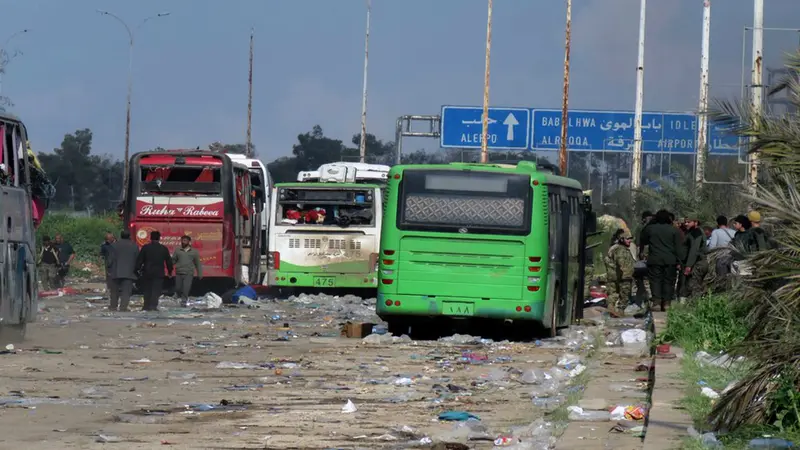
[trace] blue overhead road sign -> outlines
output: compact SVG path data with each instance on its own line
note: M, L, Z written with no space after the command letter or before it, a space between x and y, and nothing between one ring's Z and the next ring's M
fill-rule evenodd
M531 110L524 108L489 108L488 114L489 120L487 135L487 148L494 150L526 150L530 149L531 117ZM443 106L441 114L440 147L445 148L481 148L482 132L482 115L483 111L481 107Z
M626 152L632 151L634 134L634 113L618 111L600 111L570 110L568 116L568 139L567 146L570 151L593 151ZM645 112L642 118L642 152L647 153L664 153L691 154L695 152L695 145L697 125L696 115L691 114ZM561 123L561 110L536 109L532 110L532 150L556 150L560 148ZM729 135L719 126L711 125L709 135L709 153L715 155L738 155L738 138Z

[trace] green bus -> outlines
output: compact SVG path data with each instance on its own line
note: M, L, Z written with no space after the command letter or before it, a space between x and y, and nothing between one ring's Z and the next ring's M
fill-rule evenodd
M596 216L591 210L589 195L584 193L579 182L541 169L534 162L520 161L517 165L460 163L428 165L398 165L390 169L386 191L386 206L381 235L377 312L394 334L411 332L432 319L491 319L542 326L555 335L557 329L582 316L587 235L595 231Z

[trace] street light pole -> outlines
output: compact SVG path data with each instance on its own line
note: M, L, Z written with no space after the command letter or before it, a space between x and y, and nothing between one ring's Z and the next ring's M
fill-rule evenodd
M762 97L763 93L763 69L762 65L763 43L763 24L764 4L764 0L754 0L754 21L752 43L751 95L751 104L750 106L754 124L759 124L758 119L762 113L763 101ZM749 153L750 157L749 166L749 190L751 195L756 195L758 186L758 153Z
M571 28L572 0L566 0L566 7L565 44L564 71L563 80L562 105L562 113L560 143L559 156L559 168L562 176L566 176L568 169L568 106L570 75L570 60L571 38Z
M110 12L98 9L97 12L102 15L106 15L116 20L124 26L129 38L129 56L128 79L127 94L126 117L125 145L124 154L123 194L123 202L127 193L129 173L130 132L131 120L131 104L133 80L132 67L133 61L134 33L140 29L145 24L152 19L170 15L170 12L164 12L145 18L136 28L132 30L125 21L118 16Z
M493 0L488 0L487 27L486 41L485 64L483 102L482 125L481 151L480 156L480 163L489 163L488 152L488 145L487 141L488 135L488 121L490 74L491 31L492 27L492 20Z
M363 70L362 112L361 113L361 137L359 145L359 159L361 163L366 163L366 143L367 99L367 86L368 66L369 44L370 29L371 7L371 0L367 0L367 13L365 37L364 65Z
M638 52L636 74L636 91L635 106L634 135L631 178L630 186L633 190L640 188L642 177L642 125L644 86L644 67L645 45L646 5L646 0L640 0L640 10ZM635 193L632 197L632 202L635 202Z
M0 97L2 94L2 87L3 77L5 70L5 66L12 57L8 54L7 49L8 45L12 39L19 35L26 33L30 31L29 29L24 29L16 32L10 35L4 42L2 46L0 46Z

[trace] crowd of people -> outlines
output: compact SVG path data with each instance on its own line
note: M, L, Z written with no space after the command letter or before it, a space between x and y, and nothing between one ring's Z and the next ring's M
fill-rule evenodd
M156 311L166 278L174 276L176 295L180 295L182 307L187 305L192 284L195 279L202 279L203 269L199 253L191 244L191 237L186 235L181 238L181 245L171 255L166 246L160 243L160 234L157 230L150 233L150 242L140 248L132 241L130 231L121 231L119 240L111 233L107 233L99 252L105 264L106 284L110 300L109 311L129 311L129 305L135 282L142 293L144 298L143 311ZM62 288L70 266L76 255L73 248L59 233L53 241L47 236L42 237L42 246L38 260L39 273L43 288L48 290Z
M722 248L733 248L740 254L766 250L774 247L775 243L770 236L761 226L761 214L754 210L745 215L739 215L730 220L724 216L717 217L715 229L708 226L702 227L699 218L690 216L677 221L674 214L666 210L660 210L654 214L648 210L642 214L642 228L635 246L632 234L624 229L617 230L612 239L612 244L604 258L607 272L607 285L608 307L612 314L621 316L629 305L636 285L637 295L666 312L675 298L682 302L706 292L706 277L710 270L708 258L709 251ZM718 276L730 274L735 260L730 254L715 260L714 270Z

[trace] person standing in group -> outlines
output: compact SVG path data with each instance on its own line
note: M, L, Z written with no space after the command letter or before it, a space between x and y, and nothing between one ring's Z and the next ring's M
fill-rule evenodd
M148 311L157 311L159 298L162 292L165 274L171 274L173 270L173 261L168 249L160 243L160 232L156 231L152 231L150 235L150 242L142 247L138 255L136 266L141 273L141 286L143 293L144 301L143 310Z
M42 286L46 290L50 290L58 288L58 271L60 267L60 260L57 248L54 245L49 236L43 236L42 241L42 247L37 262L39 272L39 276Z
M750 230L752 225L748 217L744 215L739 215L734 218L733 223L734 228L736 231L732 240L732 243L741 251L747 253L751 251L750 244L751 239Z
M649 210L642 213L641 219L642 227L636 240L636 244L638 248L637 262L635 265L634 276L636 287L636 291L637 301L641 301L641 304L645 304L649 301L650 295L650 287L646 275L646 269L647 251L646 247L643 243L642 238L644 231L654 219L654 214ZM645 267L639 267L643 265Z
M630 249L632 238L631 234L627 231L623 230L618 230L614 235L618 238L609 249L605 257L605 261L607 272L607 277L608 293L607 301L609 312L617 316L623 316L625 308L629 305L632 294L632 289L635 259Z
M761 226L761 216L759 212L755 211L750 211L747 216L748 220L751 222L750 235L750 246L752 251L762 251L770 249L772 247L770 238L766 231Z
M727 217L721 215L716 218L717 228L712 231L709 245L709 249L719 248L728 246L734 236L735 232L728 227L728 221Z
M679 264L682 241L680 231L673 225L673 221L669 212L665 210L659 210L656 214L652 222L645 230L642 236L642 245L648 246L648 255L647 264L653 303L660 303L661 310L665 311L670 306L675 294L675 288L677 265Z
M112 248L112 244L117 240L113 234L114 233L107 232L103 244L101 244L99 253L103 260L105 264L106 277L106 281L107 291L109 292L109 296L111 296L113 282L113 278L110 273L110 269L112 260L111 254Z
M706 244L704 235L700 227L700 221L695 218L691 217L685 220L685 225L686 232L684 240L683 260L681 266L680 281L681 291L678 293L682 304L692 295L701 295L703 292L703 281L707 270L705 259Z
M120 240L115 240L110 249L111 261L109 272L111 276L110 297L110 302L109 309L113 311L117 310L121 312L125 312L129 311L129 304L133 288L133 284L136 279L136 272L139 253L139 248L130 238L130 232L126 230L120 233Z
M55 235L55 245L58 251L60 260L60 267L58 273L58 279L59 287L64 287L66 276L68 275L70 267L76 256L76 254L70 243L64 241L63 237L60 233Z
M175 286L176 292L181 298L181 306L185 307L188 303L188 298L196 271L196 279L202 279L202 268L199 253L191 244L191 237L185 234L181 239L181 246L175 250L172 258L175 268Z

